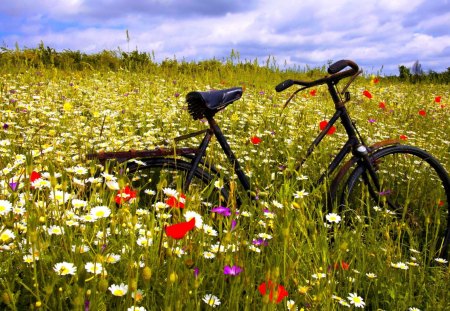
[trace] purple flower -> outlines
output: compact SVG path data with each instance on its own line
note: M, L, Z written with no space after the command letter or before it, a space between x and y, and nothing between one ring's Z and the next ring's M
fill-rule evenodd
M368 121L369 123L373 123L377 121L374 119L369 119Z
M176 98L180 96L180 93L176 92L174 95Z
M235 229L233 228L235 228L237 223L235 219L233 219L231 225L231 231Z
M85 306L84 310L86 311L89 311L90 309L89 310L90 305L90 301L86 299L85 301L84 308Z
M390 195L391 194L391 190L388 189L388 190L383 191L379 192L379 195L382 196Z
M260 238L258 239L254 240L253 239L252 244L258 246L264 245L262 246L267 246L268 244L267 240Z
M5 130L9 128L9 125L6 123L3 124L3 129Z
M194 277L197 278L199 274L199 268L197 267L195 267L193 268L194 272Z
M226 275L236 276L240 274L242 272L242 268L238 266L234 265L235 266L225 266L224 268L224 272L222 272Z
M216 207L212 209L211 208L211 212L214 212L220 214L224 216L230 216L231 214L230 209L226 207L222 206L217 206L219 207Z
M10 182L9 185L14 192L17 188L18 184L18 183L19 182Z

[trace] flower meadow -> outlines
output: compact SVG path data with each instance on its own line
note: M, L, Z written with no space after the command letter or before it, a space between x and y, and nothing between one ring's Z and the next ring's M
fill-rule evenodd
M281 72L228 64L216 69L181 70L177 67L154 67L151 71L101 70L64 71L53 68L30 68L1 72L0 147L0 308L14 310L209 310L338 310L355 309L382 310L450 310L450 270L448 261L442 258L425 259L422 253L412 249L406 254L376 233L387 231L384 221L347 227L338 212L325 209L326 186L315 189L311 186L347 137L339 123L329 130L325 140L297 174L289 177L280 167L291 167L304 155L309 144L333 114L333 105L324 87L301 93L283 110L289 92L277 94L273 87L286 78L312 79L317 72ZM171 146L174 137L206 128L204 120L194 122L188 113L184 97L189 91L234 87L244 87L244 97L215 116L249 178L258 200L243 199L239 206L232 200L241 191L215 141L207 151L207 156L232 183L232 199L215 207L202 199L202 192L185 194L171 186L133 188L133 179L147 177L137 174L129 176L123 164L108 161L105 165L85 157L90 152L140 150ZM349 88L353 98L347 108L368 143L391 138L423 148L434 155L450 171L450 92L448 85L427 83L419 84L400 83L381 77L361 77ZM201 137L178 142L184 146L197 147ZM387 218L388 211L376 210L381 220ZM224 180L218 179L212 187L221 188Z

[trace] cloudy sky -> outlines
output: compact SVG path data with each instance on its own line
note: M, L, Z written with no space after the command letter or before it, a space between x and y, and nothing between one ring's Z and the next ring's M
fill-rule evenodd
M270 54L283 69L285 64L314 67L325 65L329 60L352 59L362 66L365 71L371 73L397 74L399 65L411 66L418 59L424 69L441 72L450 67L450 0L129 0L0 0L0 37L3 47L13 49L17 43L21 47L36 48L40 42L57 50L77 50L87 53L94 53L105 49L129 51L154 52L157 61L169 58L200 60L215 58L221 60L230 55L232 49L238 51L242 60L253 60L257 58L262 64ZM130 34L127 42L126 30Z

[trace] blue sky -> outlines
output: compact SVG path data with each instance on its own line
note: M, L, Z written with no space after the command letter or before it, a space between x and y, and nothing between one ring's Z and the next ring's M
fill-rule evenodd
M257 58L262 64L271 54L280 66L293 65L315 67L325 65L330 60L353 59L368 73L398 74L398 65L410 66L418 59L424 69L441 72L450 67L450 0L245 0L60 0L17 0L13 1L1 0L0 5L0 37L2 46L13 49L17 43L21 47L36 48L40 42L57 50L77 50L87 53L94 53L105 49L129 51L153 52L158 61L168 58L199 60L215 58L220 60L229 56L232 49L238 51L242 60L253 60ZM131 41L127 42L126 29Z

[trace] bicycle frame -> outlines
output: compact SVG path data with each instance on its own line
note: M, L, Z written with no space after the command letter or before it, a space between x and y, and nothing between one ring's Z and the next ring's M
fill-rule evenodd
M347 92L345 100L341 99L333 82L327 82L328 90L333 100L336 110L334 114L328 122L327 126L323 129L310 145L305 156L296 167L296 171L301 167L306 160L313 152L316 146L318 146L329 130L339 118L349 138L328 166L326 171L321 175L315 184L315 187L320 185L324 181L326 177L332 175L349 153L353 153L354 157L348 163L354 164L361 161L366 165L378 189L378 179L374 170L368 158L368 149L358 137L356 129L345 107L345 103L350 100L349 94ZM184 190L187 190L192 180L195 171L201 163L212 137L215 136L227 158L232 165L234 171L243 187L250 196L251 187L248 176L243 171L238 160L234 154L220 128L213 117L207 118L210 128L208 129L197 151L191 161L192 166L186 178ZM352 165L345 165L339 173L337 178L340 178ZM386 145L395 143L395 141L386 141L378 144L378 148ZM363 150L367 152L361 152L357 147L364 146ZM185 138L193 136L188 134L182 138ZM202 134L203 130L193 134Z
M345 105L350 99L350 94L345 92L345 98L341 99L340 95L336 87L337 82L331 81L327 81L328 91L333 100L336 110L326 126L314 140L308 148L305 156L294 169L299 170L335 123L340 120L346 132L348 139L330 163L325 171L314 184L314 188L318 186L324 181L327 176L331 176L345 159L349 153L354 154L352 158L344 164L334 179L331 185L330 192L333 193L337 188L339 183L345 174L354 164L361 163L365 166L375 186L375 192L380 190L378 178L369 157L370 153L378 149L388 145L399 144L394 140L388 140L377 143L371 147L367 147L362 140L346 109ZM209 144L213 136L215 136L228 160L232 164L234 172L249 196L252 197L249 179L242 169L227 140L213 117L207 117L209 128L175 138L173 142L176 142L206 133L198 148L161 148L153 150L118 152L103 152L96 154L87 154L88 159L98 159L103 163L108 159L115 159L121 162L134 158L156 157L181 156L191 160L191 166L186 178L183 191L187 191L199 165L205 165L204 157ZM213 165L209 165L209 169L214 173L218 173ZM296 91L305 89L311 86L308 86ZM349 84L343 89L346 90Z

